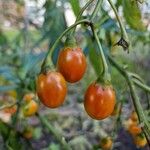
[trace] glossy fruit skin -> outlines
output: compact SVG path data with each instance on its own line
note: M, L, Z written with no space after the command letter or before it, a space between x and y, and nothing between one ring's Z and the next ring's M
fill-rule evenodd
M115 92L111 86L103 86L97 83L92 83L88 88L85 94L84 101L84 106L86 111L90 117L97 120L101 120L107 118L113 112L116 100Z
M142 136L138 135L134 137L134 142L136 146L141 148L145 146L147 143L147 141L145 137L140 137Z
M37 93L40 100L44 105L50 108L56 108L63 104L67 91L67 87L66 82L63 76L58 72L57 72L52 71L45 74L41 74L38 76L37 83Z
M100 145L103 150L110 150L112 147L113 143L110 137L109 137L102 139Z
M65 80L71 83L73 83L79 81L83 76L86 70L86 65L87 67L85 55L83 53L81 49L82 48L74 47L76 48L69 47L65 47L65 48L61 50L58 58L58 69L62 74L64 76Z
M23 109L24 116L27 117L34 115L38 110L38 104L33 100L29 101L31 102L26 103Z

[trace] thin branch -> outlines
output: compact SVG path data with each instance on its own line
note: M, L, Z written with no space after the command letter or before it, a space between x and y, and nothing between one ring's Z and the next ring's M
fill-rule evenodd
M52 46L48 51L45 57L41 67L41 72L42 70L46 65L48 57L49 55L50 59L51 59L52 55L53 52L57 45L64 35L68 33L70 30L78 25L83 23L89 25L91 25L91 22L89 20L85 19L81 20L75 23L69 27L60 35ZM52 59L50 62L50 65L53 66Z
M94 0L89 0L85 5L80 11L76 19L75 23L80 20L81 17L85 10L89 7L92 2L94 2ZM71 34L74 34L76 29L76 27L72 30Z
M118 63L114 61L113 58L108 55L109 60L114 67L124 76L129 86L131 95L132 97L133 104L138 116L139 121L141 124L142 122L144 126L143 130L144 128L144 133L150 136L150 126L149 122L148 122L143 110L143 109L140 102L135 90L134 82L133 82L132 78L129 73L125 70L118 64L116 64Z
M108 1L112 8L115 14L119 24L121 31L122 37L125 38L126 41L129 42L128 36L124 26L119 16L116 8L112 1L113 0L108 0Z
M44 126L48 129L48 131L54 135L56 139L60 142L63 147L64 150L71 150L71 148L67 143L64 137L60 135L60 133L49 123L51 122L47 122L49 121L43 116L39 114L36 114L39 119Z
M150 93L150 87L142 83L135 79L133 79L133 82L138 86L146 91Z
M90 17L90 20L93 20L96 16L98 12L103 0L98 0L95 8L93 12Z

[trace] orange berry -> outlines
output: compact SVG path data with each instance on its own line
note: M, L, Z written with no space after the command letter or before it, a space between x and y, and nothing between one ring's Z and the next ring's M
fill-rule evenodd
M29 94L25 94L23 99L27 102L29 102L33 99L35 95L32 93L27 93Z
M25 105L23 109L24 116L31 116L35 114L37 112L38 108L38 104L33 100L32 100L26 104Z
M115 104L116 100L116 96L115 92L111 86L105 86L101 84L97 83L93 82L95 83L90 84L88 88L85 93L84 100L84 107L88 115L92 118L97 120L101 120L106 118L110 116L114 109Z
M134 124L129 125L129 126L128 130L130 134L135 135L137 135L141 133L142 131L141 127L140 127L136 124L132 123Z
M109 137L105 137L107 138L103 138L100 143L101 148L104 150L110 150L112 147L113 143L111 138Z
M133 120L131 121L138 122L138 117L136 112L134 110L131 114L130 118Z
M136 146L141 148L145 146L147 143L147 141L144 135L141 134L134 137L134 142L136 145Z

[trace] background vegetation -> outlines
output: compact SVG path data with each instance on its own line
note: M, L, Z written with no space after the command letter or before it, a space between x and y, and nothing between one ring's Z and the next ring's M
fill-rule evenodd
M89 28L83 25L78 27L76 31L76 38L78 43L87 57L88 67L85 75L83 79L74 85L68 83L68 94L63 106L57 109L51 109L47 108L40 103L36 96L36 100L39 104L39 114L42 114L42 118L46 118L51 128L50 132L43 125L38 116L24 117L22 113L22 107L18 113L17 120L14 119L16 115L12 115L3 111L3 107L15 101L21 101L24 94L31 92L35 93L35 80L39 72L42 61L47 51L52 45L61 33L69 26L75 22L71 15L77 17L82 7L86 4L86 0L79 1L77 0L44 0L46 1L36 0L27 1L19 0L0 0L0 120L0 149L15 149L13 150L26 149L58 150L62 149L61 143L58 136L63 136L73 149L85 150L97 148L103 135L109 135L113 140L113 149L130 150L138 149L134 143L131 135L126 131L125 124L134 108L133 107L128 86L123 77L118 72L118 71L109 64L109 69L112 76L112 82L117 94L117 101L122 103L122 110L117 124L114 115L102 121L96 121L90 118L86 113L83 107L83 98L85 90L90 83L95 80L101 69L101 63L95 50L98 51L95 43L91 39L92 34ZM114 46L119 40L121 35L117 20L108 2L104 0L95 18L96 26L98 29L98 35L102 44L105 54L110 53L118 63L125 67L130 71L139 74L145 81L147 85L150 85L150 56L149 58L150 50L150 5L147 1L143 2L139 0L118 0L113 1L124 24L127 30L129 40L132 44L132 50L128 53L120 46ZM140 89L136 89L144 109L148 109L146 94ZM53 54L53 61L56 65L58 54L64 43L66 37L63 37ZM23 137L22 133L27 126L32 127L33 134L31 139ZM92 13L97 1L94 1L86 10L83 14L82 18L86 18ZM11 95L12 91L17 93L17 96ZM7 132L12 129L8 139ZM148 145L143 148L148 150ZM18 88L22 83L22 89Z

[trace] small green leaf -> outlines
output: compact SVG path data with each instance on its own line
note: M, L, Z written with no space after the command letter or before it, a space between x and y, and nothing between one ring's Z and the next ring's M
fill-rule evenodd
M72 7L73 11L76 16L78 15L80 11L80 7L79 0L70 0L70 3Z
M138 4L136 0L123 0L123 8L124 16L126 20L130 27L136 30L144 31L145 29L145 27L142 21L141 14Z

